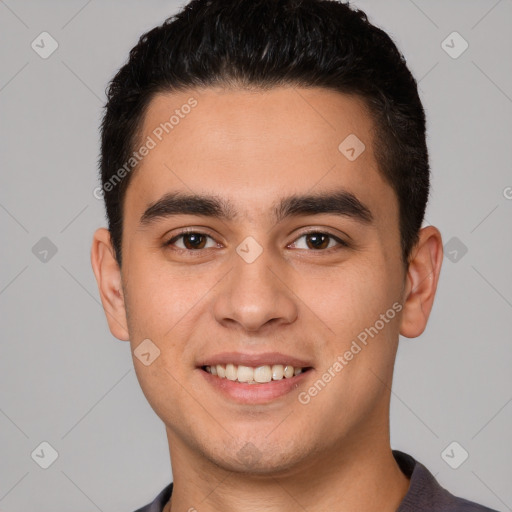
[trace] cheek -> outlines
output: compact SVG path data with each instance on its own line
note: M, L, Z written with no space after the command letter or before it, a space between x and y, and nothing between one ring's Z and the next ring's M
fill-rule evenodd
M213 289L219 278L215 272L205 271L199 276L184 269L179 271L159 262L150 263L150 258L146 256L140 265L135 265L135 259L132 259L125 297L128 311L128 324L132 354L143 340L149 339L159 349L159 355L151 365L146 367L133 355L138 379L149 402L158 409L157 403L160 396L179 396L181 388L180 384L190 377L189 372L195 368L193 362L197 354L196 338L199 326L205 321L205 306L208 302L208 292Z
M327 271L323 269L320 275L311 274L299 281L297 295L304 297L304 301L316 314L316 318L321 320L327 333L338 338L341 345L350 340L364 329L373 325L399 298L399 289L390 271L385 269L382 265L372 262L371 264L341 266Z
M146 263L131 267L129 276L127 304L129 312L129 323L130 333L139 337L153 337L157 340L172 340L175 332L180 326L189 323L194 316L195 310L200 308L201 299L209 288L214 284L213 277L204 276L204 278L198 279L187 276L185 272L167 268L161 264L150 264L146 258Z
M139 384L148 402L159 417L165 422L178 421L177 411L182 411L182 402L191 396L184 392L183 384L192 368L192 348L186 342L190 337L204 291L199 284L178 273L162 272L161 267L149 264L146 258L146 265L131 266L125 299L129 313L128 323L133 362ZM137 348L145 340L150 340L157 356L149 365L145 365L137 356Z
M360 421L383 401L387 391L386 384L390 378L398 340L399 316L401 305L395 280L378 265L333 269L332 274L326 278L324 287L312 286L310 281L308 303L322 321L317 323L322 327L321 348L321 366L318 372L318 379L327 382L325 392L309 388L315 395L316 410L335 416L339 426ZM318 387L323 390L321 382Z

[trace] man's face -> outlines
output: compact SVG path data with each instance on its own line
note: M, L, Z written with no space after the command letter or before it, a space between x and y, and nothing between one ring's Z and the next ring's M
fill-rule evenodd
M321 89L286 88L263 92L211 89L157 95L152 101L143 124L142 142L150 136L156 144L140 163L127 190L124 206L122 282L131 349L148 338L161 352L148 367L134 356L135 369L145 396L164 423L173 449L192 457L201 457L229 470L277 474L353 450L359 440L387 436L389 389L399 333L405 275L401 257L397 196L380 175L373 151L373 124L360 99ZM269 366L279 378L279 364L309 368L296 376L256 384L241 383L207 373L203 366L233 363L251 367ZM230 206L230 216L218 217L190 200L187 212L168 215L143 214L166 194L208 196ZM328 202L303 202L300 197L337 194L351 194L361 205L342 199L332 202L341 211L323 211ZM157 128L179 109L181 118L168 133ZM265 381L269 370L265 368L244 374ZM365 146L364 152L353 137L339 150L339 145L353 133ZM275 208L292 196L300 199L280 209ZM182 108L192 96L198 103L193 108ZM178 237L185 229L193 233Z

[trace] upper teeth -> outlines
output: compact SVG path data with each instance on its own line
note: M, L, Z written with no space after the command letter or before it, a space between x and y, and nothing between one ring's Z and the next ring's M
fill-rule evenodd
M301 373L304 369L299 367L295 368L290 365L265 365L256 367L252 367L230 364L222 365L205 366L206 371L221 378L227 378L228 380L249 383L266 383L272 380L280 380L284 378L290 378Z

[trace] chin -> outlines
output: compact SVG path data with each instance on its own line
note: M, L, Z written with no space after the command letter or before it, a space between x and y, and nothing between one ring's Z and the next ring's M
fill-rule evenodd
M293 445L288 444L284 448L282 445L278 446L263 439L261 443L257 446L249 441L241 445L239 441L219 452L214 449L208 458L217 466L227 471L244 474L251 474L255 476L273 476L282 475L299 465L304 455L298 447L294 450Z

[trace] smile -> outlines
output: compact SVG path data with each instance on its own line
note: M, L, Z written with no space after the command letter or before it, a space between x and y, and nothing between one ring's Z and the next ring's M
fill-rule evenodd
M281 364L267 365L262 365L255 367L234 364L228 363L201 367L208 373L222 379L226 379L235 382L251 384L262 384L291 378L300 374L308 370L308 367L295 367L289 364L285 365Z

